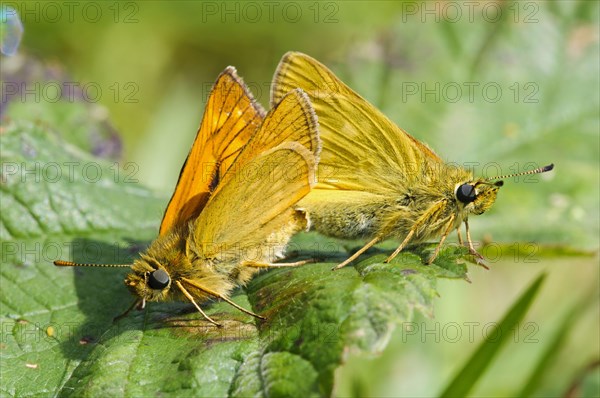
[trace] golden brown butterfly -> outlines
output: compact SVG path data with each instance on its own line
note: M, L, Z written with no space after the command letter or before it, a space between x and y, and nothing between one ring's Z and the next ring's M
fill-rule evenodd
M307 96L299 89L286 94L266 116L232 66L228 67L218 78L210 94L199 131L183 167L174 193L165 212L158 237L132 265L107 265L132 267L124 283L137 299L130 309L137 305L143 307L147 301L179 300L191 302L208 321L218 324L204 312L198 303L211 299L222 299L242 311L260 317L229 300L229 295L235 287L246 283L262 268L298 265L304 263L273 263L283 256L283 251L291 235L307 227L306 214L292 207L309 192L316 180L315 173L321 145L316 117ZM56 260L58 266L96 266Z
M318 174L318 183L308 196L299 203L299 208L306 210L314 229L329 236L352 239L365 238L370 239L364 246L336 268L341 268L355 259L372 246L388 238L399 238L401 243L385 262L391 261L406 245L440 237L440 241L428 262L432 262L437 256L444 241L451 231L456 230L461 244L460 225L465 223L468 248L478 261L483 257L474 249L469 230L468 216L482 214L491 207L506 176L491 178L474 178L471 172L461 167L446 163L428 147L397 126L372 105L338 79L328 68L309 56L296 52L288 52L282 59L275 73L271 94L271 103L277 103L291 90L300 88L307 93L318 116L323 147ZM539 173L551 170L553 165L548 166L515 175Z

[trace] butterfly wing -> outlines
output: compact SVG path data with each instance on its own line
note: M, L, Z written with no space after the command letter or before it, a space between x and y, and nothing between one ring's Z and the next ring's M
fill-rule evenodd
M294 89L282 96L271 112L267 116L258 130L251 138L235 161L235 167L245 169L250 174L256 167L251 163L258 155L285 142L296 142L303 146L311 152L318 163L322 145L318 133L318 122L313 108L307 95L301 89Z
M173 195L166 209L158 234L163 235L172 227L186 222L199 214L223 176L260 125L264 116L264 110L255 100L242 80L237 75L235 68L229 66L219 76L209 95L201 124L194 142L183 166Z
M266 253L274 251L269 245L284 245L292 234L298 230L298 216L293 207L299 200L309 193L315 182L316 160L315 154L320 146L317 125L310 103L302 92L295 90L285 96L277 106L267 115L263 124L256 137L267 135L283 141L273 148L268 148L241 167L235 162L196 221L197 225L194 242L197 254L206 258L221 256L238 259L248 259L243 253L260 251L260 258L251 258L256 261L272 261L275 257ZM238 159L253 153L259 148L250 143ZM293 137L293 141L279 137Z
M422 169L426 162L442 162L433 151L401 129L372 105L338 79L329 69L309 56L294 51L283 56L274 77L271 98L272 102L278 102L286 92L299 87L308 94L319 120L319 131L324 144L319 164L318 184L314 190L333 189L348 191L360 191L384 195L397 191L403 184L408 184Z

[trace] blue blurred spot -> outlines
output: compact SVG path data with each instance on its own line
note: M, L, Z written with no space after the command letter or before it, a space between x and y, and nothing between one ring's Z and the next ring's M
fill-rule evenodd
M23 32L23 26L16 10L11 7L4 5L0 5L0 52L5 55L10 56L14 55L16 53L22 38Z

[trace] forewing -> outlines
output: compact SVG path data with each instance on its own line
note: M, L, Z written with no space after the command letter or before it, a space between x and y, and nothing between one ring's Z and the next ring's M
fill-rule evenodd
M165 212L160 228L160 235L162 235L175 225L185 223L199 214L224 175L261 124L264 114L262 107L256 102L245 84L237 75L235 68L228 66L219 76L209 95L201 124L194 142L183 166L174 192Z
M318 117L320 134L323 142L323 148L319 165L317 189L333 189L365 191L383 194L389 191L397 191L399 186L416 177L426 161L442 162L440 158L429 148L412 137L393 123L376 108L339 80L329 69L309 56L294 51L285 55L279 65L274 77L271 95L271 102L276 103L290 90L300 88L307 93Z
M318 122L314 111L307 95L301 89L294 89L282 96L279 102L275 104L266 116L258 131L253 135L236 160L234 168L239 169L247 168L249 173L254 168L253 161L260 154L285 142L297 142L311 152L318 163L321 150L321 142L318 132ZM223 180L227 180L227 174Z
M210 258L247 259L247 253L256 253L273 252L274 248L268 245L278 246L285 244L293 232L298 231L294 227L298 222L293 206L309 192L313 183L316 166L314 155L304 146L296 142L285 142L277 147L264 152L252 161L252 173L248 173L248 168L232 168L233 172L211 199L196 221L193 247L199 257ZM265 258L251 258L258 261L265 261ZM266 260L270 261L275 257L269 255Z

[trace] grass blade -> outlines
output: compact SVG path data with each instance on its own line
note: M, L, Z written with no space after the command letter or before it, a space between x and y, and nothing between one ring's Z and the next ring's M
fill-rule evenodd
M472 356L440 395L442 397L447 397L466 396L484 372L496 355L504 343L512 336L510 332L523 318L536 295L546 275L542 273L516 301L493 331L481 344Z

